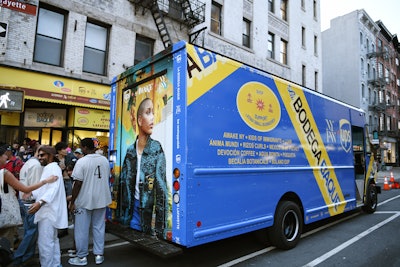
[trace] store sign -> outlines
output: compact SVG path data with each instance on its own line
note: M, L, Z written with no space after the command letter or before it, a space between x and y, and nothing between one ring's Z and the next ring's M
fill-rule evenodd
M7 89L0 88L0 111L17 112L23 112L24 104L24 91L22 91Z
M24 127L53 127L58 128L66 126L66 109L40 109L26 108L24 115Z
M109 129L110 119L110 113L109 111L99 110L84 108L75 108L74 111L74 127L80 127L90 129L108 130Z
M27 3L14 0L0 0L0 7L2 7L21 12L32 15L36 15L37 6L33 5Z

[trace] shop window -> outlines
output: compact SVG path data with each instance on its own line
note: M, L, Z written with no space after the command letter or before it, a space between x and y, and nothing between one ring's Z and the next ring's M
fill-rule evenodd
M66 13L44 7L40 7L38 13L38 19L36 33L34 54L33 61L58 66L62 66L62 58L64 43L64 30Z
M152 56L153 54L154 44L154 40L152 39L141 36L137 36L136 38L135 47L135 54L134 59L135 57L134 63L135 65L144 60Z
M92 23L88 22L86 26L86 32L84 52L83 65L83 71L86 72L102 75L106 75L107 42L108 36L108 28Z

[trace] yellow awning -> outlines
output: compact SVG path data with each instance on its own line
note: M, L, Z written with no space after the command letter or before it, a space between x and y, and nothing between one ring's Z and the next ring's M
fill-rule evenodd
M85 107L106 110L110 110L110 94L111 88L110 86L58 76L46 74L8 67L0 66L0 87L14 87L19 88L25 91L25 98L32 100Z

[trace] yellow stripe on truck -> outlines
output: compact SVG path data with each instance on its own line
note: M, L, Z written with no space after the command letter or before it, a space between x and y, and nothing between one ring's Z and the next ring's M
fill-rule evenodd
M187 44L188 68L187 101L188 106L210 90L216 85L222 81L228 76L238 69L243 65L237 62L194 46Z
M328 209L331 216L344 212L346 203L339 183L336 176L335 171L332 167L330 159L318 128L306 98L301 88L295 85L287 83L275 77L275 82L281 96L294 128L302 145L305 154L310 166L314 169L313 173Z

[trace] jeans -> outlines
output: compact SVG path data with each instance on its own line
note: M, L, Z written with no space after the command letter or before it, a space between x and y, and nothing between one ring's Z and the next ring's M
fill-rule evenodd
M14 251L14 256L13 265L19 265L25 262L34 256L35 252L38 235L38 231L37 224L34 223L34 214L29 214L28 211L29 207L24 205L22 201L19 200L21 215L23 220L24 234L23 238L16 251Z

